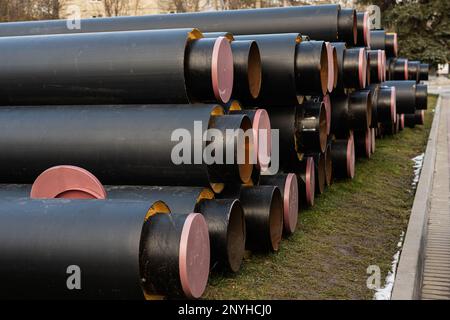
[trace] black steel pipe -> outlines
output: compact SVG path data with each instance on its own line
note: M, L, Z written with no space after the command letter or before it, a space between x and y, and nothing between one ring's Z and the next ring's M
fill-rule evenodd
M230 44L225 38L205 39L198 30L192 29L140 31L23 37L5 37L0 43L0 60L3 66L0 76L0 105L98 104L181 103L216 101L227 102L230 98L233 87L233 62Z
M372 149L371 142L372 144L371 128L369 128L365 131L354 131L355 155L358 157L370 158L372 154Z
M295 232L297 224L299 211L299 198L297 176L293 173L280 173L271 176L265 175L261 176L260 185L269 185L276 186L279 188L283 198L283 223L284 227L283 230L285 234L289 235Z
M396 102L397 101L396 96L396 87L393 87L381 85L372 87L376 96L376 100L375 104L377 116L378 123L381 122L395 122L395 118L397 113ZM376 127L374 122L375 125L371 127Z
M332 160L333 164L333 176L337 178L348 178L353 179L355 172L355 148L353 134L351 134L348 138L344 139L337 139L332 142L331 151Z
M422 84L418 84L414 81L408 81L404 80L402 81L387 81L382 83L383 86L390 86L396 88L396 107L399 114L403 113L406 114L414 114L416 109L427 109L427 86Z
M171 295L181 295L197 298L201 296L206 286L209 270L209 241L206 223L200 214L175 215L167 214L168 208L161 202L152 204L144 201L100 200L25 200L1 200L0 213L0 236L1 240L0 275L1 283L0 296L7 299L22 298L41 299L142 299L154 294ZM81 290L70 290L70 274L79 269Z
M45 34L78 33L133 30L163 29L196 27L205 32L220 32L227 31L236 35L241 34L265 34L299 32L309 35L313 39L321 39L329 41L344 41L354 45L356 41L356 12L352 9L341 9L339 5L322 5L318 6L300 6L280 8L272 8L241 10L214 11L191 13L168 14L128 17L121 17L94 19L81 19L79 28L68 29L68 20L39 21L7 23L0 24L0 36L11 36Z
M234 272L238 272L243 260L245 251L246 235L245 213L239 200L233 199L218 199L214 200L203 200L198 203L196 212L202 213L206 220L208 227L211 244L211 261L220 268Z
M371 125L372 119L372 99L370 90L361 90L359 91L355 91L347 95L337 94L330 95L332 107L332 117L331 132L335 134L338 137L347 137L350 130L366 130Z
M417 84L416 85L416 109L422 110L426 110L428 106L428 86L424 84L419 83Z
M370 38L370 27L369 14L366 10L365 12L357 12L357 39L356 46L362 47L366 47L370 48L371 39Z
M333 56L328 56L328 52L326 47L326 43L322 41L303 41L297 45L296 60L295 59L296 72L296 76L297 90L299 94L308 95L327 94L329 78L334 78L334 74L335 70L329 70L329 65L333 64L334 68Z
M299 33L291 33L293 34L236 36L235 39L239 41L256 41L259 48L261 61L262 75L261 90L258 99L244 100L245 104L252 104L260 107L268 104L272 105L295 104L299 103L297 95L295 59L296 60L297 45L301 40Z
M397 57L398 53L398 44L397 33L388 33L384 30L371 30L371 49L376 50L380 49L381 50L385 50L387 58L392 58Z
M333 45L336 49L337 53L338 71L338 84L336 90L343 93L345 89L353 88L358 89L362 89L366 87L367 57L364 48L349 48L343 43L333 43Z
M306 153L310 152L324 152L326 147L327 135L327 116L325 106L323 101L315 101L311 99L304 102L301 106L297 106L297 149Z
M383 61L384 63L383 57L384 51L382 50L368 50L369 60L368 58L369 63L370 73L370 83L379 83L383 81L384 81L384 70Z
M326 182L326 160L324 154L325 153L313 153L315 154L311 154L307 155L307 156L312 158L314 162L315 180L315 194L320 195L324 193L325 192Z
M328 57L328 77L327 92L330 93L336 88L339 74L338 61L336 48L330 42L326 42L326 45Z
M405 114L404 117L404 126L408 127L413 128L417 125L423 125L425 121L425 114L424 110L415 110L417 111L413 114Z
M233 57L234 72L233 91L232 96L238 99L245 100L255 99L259 96L261 87L262 75L261 61L260 52L257 43L254 41L232 41L231 46Z
M234 41L234 37L231 33L223 32L214 32L210 33L204 33L205 38L214 38L225 37L230 41L233 58L233 85L232 98L245 101L255 99L259 96L261 88L262 71L261 64L261 60L259 48L256 42L252 40L243 41Z
M22 183L31 182L43 171L52 166L68 163L85 168L94 174L104 183L111 184L184 185L211 186L218 192L225 182L235 183L249 182L253 166L248 159L253 143L250 139L242 139L246 143L240 143L239 137L224 134L227 129L240 129L247 130L251 128L251 122L246 115L223 115L223 109L214 105L131 105L125 106L70 106L10 107L0 108L2 133L0 143L4 151L0 162L3 166L2 182ZM223 133L225 144L217 139L208 143L209 151L222 150L225 158L227 145L234 145L233 155L234 164L218 163L207 164L202 154L207 154L206 143L202 137L207 128L214 128ZM176 161L172 160L173 156L181 156Z
M370 127L375 129L378 125L379 120L378 115L378 101L380 90L380 86L377 84L371 84L368 89L371 91L371 102L372 106L371 111L371 123Z
M386 56L389 57L397 57L398 55L398 40L397 33L393 32L386 32L385 41L385 46Z
M211 246L211 267L217 267L234 272L238 271L241 265L245 249L245 226L244 213L239 200L233 199L214 199L214 194L209 188L193 187L169 187L157 186L153 187L145 186L106 186L108 197L112 199L142 200L157 198L167 204L171 211L180 213L195 212L201 213L205 218L208 228Z
M392 58L387 61L388 65L388 68L389 80L408 80L409 73L408 70L408 59L400 58Z
M216 196L223 199L236 198L240 200L244 212L246 231L246 247L248 250L261 252L278 251L282 236L283 230L283 200L281 192L277 186L230 186L222 193Z
M311 207L314 205L315 195L315 180L316 182L315 174L315 170L314 161L312 157L304 157L296 171L297 177L300 202L301 205L307 207Z
M412 61L408 60L408 80L413 80L417 82L418 84L420 81L420 61Z
M425 63L421 63L420 66L420 74L419 79L422 80L428 80L429 74L429 64Z
M278 130L279 138L279 153L278 151L279 159L280 169L286 172L295 172L301 158L302 151L299 150L296 142L297 138L297 109L291 105L279 106L271 108L267 108L271 123L272 130Z
M230 110L228 114L243 114L248 116L252 123L254 154L253 156L257 156L254 162L257 168L254 168L254 171L258 171L257 169L265 170L269 167L271 154L272 150L271 131L271 125L270 118L268 112L264 109L243 109L239 110ZM253 176L252 179L255 185L258 180L259 180L259 176Z
M329 58L324 41L302 41L301 36L297 33L285 34L251 35L234 36L237 41L248 41L252 40L256 41L260 50L262 73L261 94L257 102L249 101L246 102L261 106L268 104L272 105L295 104L299 104L299 99L298 95L326 94L328 77L328 62Z

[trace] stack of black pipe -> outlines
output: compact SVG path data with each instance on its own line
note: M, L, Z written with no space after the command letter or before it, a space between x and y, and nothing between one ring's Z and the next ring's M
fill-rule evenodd
M322 194L335 178L353 178L355 174L355 156L370 157L375 149L375 137L396 132L397 117L410 127L423 122L423 111L426 107L426 86L418 82L428 77L427 65L399 58L396 34L369 29L368 14L336 5L323 5L80 20L79 29L68 28L66 20L1 23L0 29L0 163L3 170L0 180L0 297L11 298L124 299L170 297L199 298L204 293L210 269L238 272L246 250L266 253L278 251L282 238L296 232L299 207L312 207L316 194ZM229 134L230 130L252 134L242 136Z

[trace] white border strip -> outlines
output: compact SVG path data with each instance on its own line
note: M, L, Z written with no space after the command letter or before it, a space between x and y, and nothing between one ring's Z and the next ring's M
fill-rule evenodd
M432 189L435 166L438 129L441 113L441 96L439 96L436 106L432 125L428 140L423 164L418 185L416 191L403 247L401 254L391 299L394 300L413 300L419 298L422 277L425 242L427 231L427 224L430 205L430 198Z

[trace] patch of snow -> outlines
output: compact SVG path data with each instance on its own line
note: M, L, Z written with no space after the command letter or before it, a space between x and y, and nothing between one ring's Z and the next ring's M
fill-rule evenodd
M377 289L374 295L374 300L390 300L393 288L398 263L403 242L405 233L402 231L399 242L398 241L397 247L400 249L394 254L393 258L391 271L389 271L387 277L386 275L385 283L384 287Z
M411 184L412 185L412 189L415 190L417 186L419 180L420 174L423 164L424 157L424 153L421 154L413 158L412 160L414 163L413 167L414 171L414 176L413 180Z

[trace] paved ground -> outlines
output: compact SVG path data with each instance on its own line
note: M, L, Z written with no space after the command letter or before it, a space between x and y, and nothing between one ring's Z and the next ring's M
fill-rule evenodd
M450 149L450 87L446 85L440 87L436 87L442 97L441 114L438 131L437 150L432 192L431 195L430 210L428 224L428 229L425 248L424 268L421 292L421 299L450 299L450 198L450 157L449 153Z

